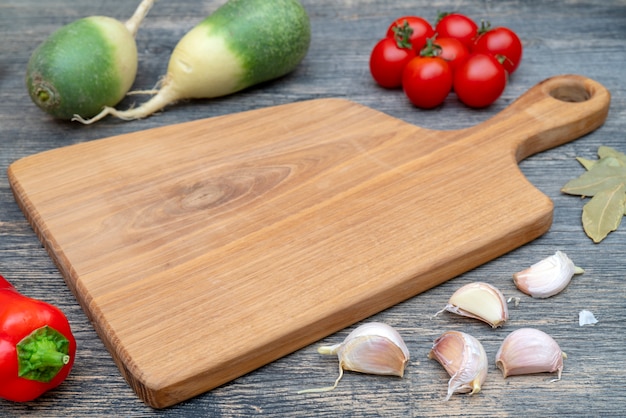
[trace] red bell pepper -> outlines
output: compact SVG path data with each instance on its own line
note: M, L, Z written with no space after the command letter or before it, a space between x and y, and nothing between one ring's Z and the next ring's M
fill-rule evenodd
M11 401L22 402L29 401L58 386L66 379L74 363L76 348L76 343L65 315L56 307L45 302L27 297L19 293L10 283L0 276L0 397Z

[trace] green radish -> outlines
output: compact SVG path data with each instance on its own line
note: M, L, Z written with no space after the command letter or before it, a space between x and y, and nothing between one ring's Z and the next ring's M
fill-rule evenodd
M95 122L108 115L127 120L144 118L179 100L190 99L212 98L231 94L256 84L283 76L295 69L305 56L310 45L310 22L306 11L298 0L229 0L185 35L176 46L170 58L166 75L152 98L138 107L122 111L109 107L93 118L87 120L77 115L74 119L86 124Z
M112 18L103 16L92 16L77 20L58 29L33 51L27 66L26 77L26 85L30 96L34 103L43 110L56 118L69 120L77 114L86 117L94 116L107 106L114 106L123 99L135 80L138 62L135 36L141 22L151 7L155 0L143 0L131 18L124 23Z

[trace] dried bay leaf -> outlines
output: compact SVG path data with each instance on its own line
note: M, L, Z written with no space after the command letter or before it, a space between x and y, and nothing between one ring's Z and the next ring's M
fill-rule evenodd
M626 154L625 154L610 147L606 146L600 146L598 150L598 155L601 159L609 157L611 157L615 158L619 160L624 164L626 165Z
M587 170L589 170L599 161L597 160L592 160L581 157L576 157L577 161Z
M626 166L626 161L623 160L619 158L611 156L607 156L597 161L597 164L606 166L611 167L621 167Z
M602 190L596 193L590 201L583 207L582 220L583 226L586 233L595 243L599 243L611 232L618 228L626 211L625 198L626 189L623 182L609 189Z
M597 193L603 190L612 189L621 184L626 184L626 166L617 166L600 164L596 163L587 171L577 178L569 181L560 191L568 194L586 196L593 196Z
M616 157L612 156L606 156L598 160L592 160L581 157L576 157L577 161L587 170L591 170L595 165L601 165L605 166L614 167L626 166L626 161Z
M565 193L586 197L592 196L591 200L583 207L582 221L585 232L595 243L599 243L611 232L617 229L626 213L626 154L606 146L599 146L598 151L599 160L593 160L580 157L575 158L587 171L577 178L568 182L561 190Z

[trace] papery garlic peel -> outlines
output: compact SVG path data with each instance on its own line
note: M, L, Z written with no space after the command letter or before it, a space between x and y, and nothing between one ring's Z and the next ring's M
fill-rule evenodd
M317 349L320 354L329 355L337 354L339 361L340 373L333 386L321 388L303 390L298 393L330 391L334 389L343 375L344 370L352 371L370 374L402 376L410 358L409 350L401 336L394 328L386 324L378 322L371 322L359 326L346 337L342 343L328 346L322 346Z
M504 340L496 355L496 365L502 372L505 378L509 376L526 374L559 372L556 380L560 380L562 371L564 366L563 361L567 356L552 337L540 330L532 328L521 328L509 334Z
M534 264L530 267L513 275L513 279L518 289L531 296L537 298L548 298L561 292L568 285L575 274L580 274L585 273L583 269L574 265L571 259L564 252L558 251L555 254L540 261Z
M474 394L480 392L483 384L486 379L488 370L488 360L484 349L481 343L474 337L466 333L455 331L447 331L435 340L427 358L434 359L440 363L451 377L448 383L448 388L446 402L455 393L467 393Z
M480 320L490 325L494 328L501 326L508 320L508 306L502 293L495 286L482 282L474 282L463 286L456 291L450 298L444 310L463 316Z
M592 312L591 312L587 310L583 310L579 312L579 326L589 325L593 325L597 323L598 321Z

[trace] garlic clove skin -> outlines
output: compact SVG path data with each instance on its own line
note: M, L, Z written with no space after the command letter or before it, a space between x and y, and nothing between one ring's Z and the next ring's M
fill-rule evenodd
M370 374L403 376L410 357L409 350L399 333L392 327L386 324L378 322L371 322L362 325L351 332L342 343L329 346L323 346L318 349L319 354L337 354L341 369Z
M558 372L558 378L555 380L560 380L564 365L563 360L567 357L553 338L544 332L533 328L521 328L509 334L504 340L496 355L496 366L502 371L504 378L515 375L531 374L548 372L549 373Z
M485 322L495 328L503 325L508 319L508 306L504 297L500 290L490 284L482 282L474 282L463 286L456 291L450 298L447 305L444 310L463 316L473 318Z
M575 266L571 259L564 252L558 251L555 254L540 261L534 264L530 267L513 275L513 279L517 288L521 291L535 298L547 298L555 295L561 292L569 283L574 275L584 273L583 269Z
M488 360L484 349L482 345L477 339L470 335L459 331L447 331L434 341L433 346L428 355L428 358L438 361L444 368L451 377L448 383L448 389L445 401L449 400L454 393L468 393L472 394L480 392L483 384L486 379L488 370Z
M583 310L579 312L579 326L592 325L596 324L598 321L592 312L591 312L587 310Z

